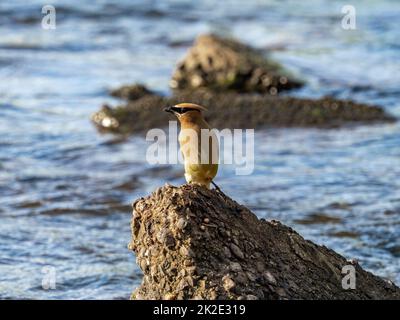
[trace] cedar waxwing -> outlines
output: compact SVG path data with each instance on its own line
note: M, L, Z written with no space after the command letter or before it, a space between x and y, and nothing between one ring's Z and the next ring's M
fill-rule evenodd
M174 114L178 119L181 125L181 129L178 137L180 148L184 158L185 178L188 183L200 184L210 188L210 183L212 183L219 189L212 181L216 175L218 170L219 154L219 149L217 137L203 117L201 112L207 109L199 105L188 103L182 103L172 107L168 107L163 110Z

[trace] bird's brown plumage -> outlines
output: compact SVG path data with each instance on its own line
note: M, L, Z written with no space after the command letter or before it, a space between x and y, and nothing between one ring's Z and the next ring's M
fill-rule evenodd
M166 111L174 112L181 124L181 130L179 136L179 141L184 160L185 172L185 178L188 183L200 184L210 188L210 183L216 175L218 170L219 154L218 140L215 134L203 117L201 111L207 110L199 105L188 103L182 103L170 108Z

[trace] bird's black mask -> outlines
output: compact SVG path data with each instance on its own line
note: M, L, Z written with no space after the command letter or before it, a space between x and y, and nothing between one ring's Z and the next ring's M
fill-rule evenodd
M192 108L184 108L172 106L173 107L169 106L169 107L164 108L164 111L171 113L175 113L182 114L186 112L196 110L194 111L199 111L199 110Z

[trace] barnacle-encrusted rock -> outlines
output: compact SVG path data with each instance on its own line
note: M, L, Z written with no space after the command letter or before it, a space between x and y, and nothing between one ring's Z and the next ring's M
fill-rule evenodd
M196 40L194 44L189 50L185 58L178 65L174 73L170 82L170 86L175 89L181 89L205 87L219 90L232 89L236 91L249 92L259 92L275 95L284 90L300 87L302 83L291 76L278 64L268 59L259 51L243 44L232 39L222 38L215 35L201 35Z
M208 190L200 186L184 185L180 187L166 186L159 189L148 197L137 200L134 204L132 223L132 240L129 246L136 254L137 262L144 274L142 284L132 294L132 299L400 299L400 289L390 282L382 279L362 269L357 262L350 262L335 252L323 246L319 246L304 239L292 229L276 221L260 220L244 206L240 205L222 193L214 190ZM343 279L342 268L349 265L354 267L356 279L356 289L344 289L342 285Z
M106 105L92 116L92 120L100 131L124 134L146 131L152 128L162 128L167 126L169 117L162 109L167 105L172 105L183 102L197 103L208 108L205 116L210 125L218 129L231 128L240 128L291 127L334 127L351 123L365 123L388 122L394 121L393 117L385 112L382 108L345 100L339 100L327 97L315 100L290 97L273 97L268 95L250 94L238 94L234 92L217 93L206 89L199 89L194 92L190 91L180 91L169 97L160 96L155 94L149 94L142 97L113 108Z

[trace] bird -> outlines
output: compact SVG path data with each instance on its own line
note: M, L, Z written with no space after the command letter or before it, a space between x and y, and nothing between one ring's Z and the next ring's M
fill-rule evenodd
M180 148L184 160L185 178L188 184L196 184L204 186L210 190L210 182L219 190L219 188L213 181L218 172L219 152L218 140L216 135L204 118L202 112L208 110L204 107L193 103L182 103L164 108L165 111L174 114L180 122L181 129L178 138Z

